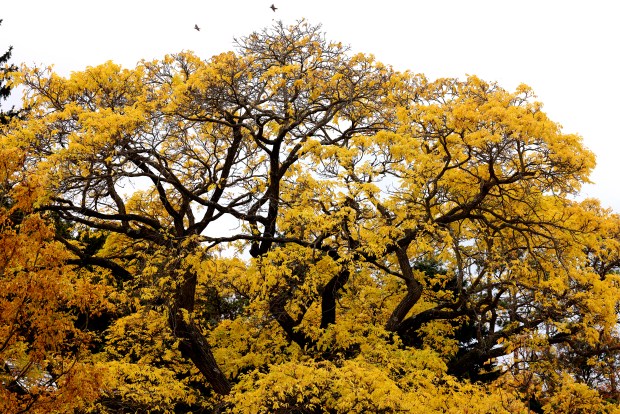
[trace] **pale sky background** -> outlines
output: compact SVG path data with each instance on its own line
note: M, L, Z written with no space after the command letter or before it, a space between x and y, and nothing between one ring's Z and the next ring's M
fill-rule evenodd
M321 24L329 39L350 45L355 52L369 53L398 70L408 69L433 79L439 77L463 77L473 74L511 90L521 83L531 85L551 119L564 126L564 132L581 134L586 145L597 155L597 167L592 177L595 185L586 186L582 195L600 199L604 205L620 213L620 161L618 155L620 148L620 19L620 1L582 0L504 0L377 0L273 0L278 9L275 13L269 8L272 0L201 1L191 0L148 1L140 0L0 0L0 53L10 45L14 46L12 62L54 66L56 71L64 75L111 60L131 69L141 59L149 60L189 49L205 59L233 48L233 39L271 25L276 19L288 24L305 17L311 24ZM200 32L193 29L195 23L202 28Z

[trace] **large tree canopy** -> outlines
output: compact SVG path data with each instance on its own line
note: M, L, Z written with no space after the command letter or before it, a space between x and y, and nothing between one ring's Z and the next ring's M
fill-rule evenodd
M526 85L512 92L477 78L428 80L422 75L397 72L366 55L352 55L345 46L327 41L320 29L301 22L288 28L281 24L238 40L237 51L202 60L187 51L126 70L110 62L62 77L38 67L21 71L28 115L5 130L1 149L21 154L4 179L13 181L3 197L15 205L28 194L29 212L55 229L55 246L64 248L64 266L94 276L99 288L113 291L108 306L91 326L99 342L93 353L109 377L92 409L114 412L193 410L229 410L233 412L389 412L396 411L513 412L530 408L568 412L609 409L603 399L617 397L618 307L618 217L593 200L573 201L594 166L594 156L583 147L579 136L566 134L544 113Z

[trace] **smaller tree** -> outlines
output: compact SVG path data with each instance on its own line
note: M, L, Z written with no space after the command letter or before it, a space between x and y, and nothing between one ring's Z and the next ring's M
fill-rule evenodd
M2 101L7 99L12 89L11 75L18 69L14 64L7 64L12 54L12 46L10 46L6 52L0 56L0 124L6 124L10 118L17 115L17 111L12 108L5 112L2 108ZM0 25L4 21L0 18Z
M18 148L18 143L9 136L11 125L5 125L0 130L0 412L8 413L27 412L34 413L65 412L84 408L100 394L102 388L104 371L91 356L91 348L97 339L83 320L89 320L112 308L107 298L109 290L102 281L107 276L107 272L76 267L73 263L74 259L71 249L56 240L60 229L55 223L53 214L35 212L35 203L45 185L36 177L28 175L26 151Z

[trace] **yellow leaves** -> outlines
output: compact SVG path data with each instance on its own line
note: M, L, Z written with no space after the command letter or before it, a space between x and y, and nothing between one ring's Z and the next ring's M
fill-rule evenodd
M264 71L260 78L262 81L266 81L268 86L269 85L275 89L282 87L286 84L286 75L293 74L299 71L301 65L295 64L289 64L291 65L273 66Z
M24 151L12 143L10 143L6 137L0 135L0 183L6 185L15 178L16 173L21 170L24 156Z
M577 182L585 180L593 165L591 153L583 148L578 137L562 134L558 126L548 120L544 114L538 110L536 105L528 102L527 88L521 87L514 93L508 93L497 86L487 84L472 76L463 83L448 79L441 79L430 85L428 92L433 91L426 99L410 103L406 109L401 107L398 111L402 134L410 135L416 156L407 159L414 162L412 177L421 174L426 177L430 174L444 174L447 186L474 185L482 179L489 180L489 162L496 163L493 170L500 179L519 172L528 172L540 169L561 169L563 178L558 180L554 173L554 186L562 191L571 191L576 188ZM474 180L465 180L454 174L448 176L445 167L460 165L460 170L471 171ZM421 161L424 153L431 155L433 160L438 162L432 170L425 170L428 162ZM551 152L547 153L537 146L549 148ZM453 170L461 176L464 171ZM401 155L401 149L397 149L397 155Z
M267 323L261 322L263 317L255 306L243 316L234 320L223 320L210 334L210 341L218 346L214 350L214 355L218 361L222 361L222 368L229 378L237 378L244 373L267 364L279 364L287 361L302 352L298 347L287 343L282 333L274 323Z
M398 379L392 376L379 366L358 358L337 364L327 361L317 363L309 362L294 362L269 366L267 372L254 371L243 377L228 400L232 405L231 412L250 413L267 413L275 410L304 411L320 410L340 413L399 412L433 413L437 412L464 413L496 412L501 413L525 412L525 407L509 395L503 395L499 390L485 391L482 387L457 381L438 372L434 374L425 369L416 371L407 366L406 372L416 375ZM423 351L413 351L420 361L430 362L437 358ZM395 366L393 373L399 372L402 367ZM393 354L390 362L395 362Z
M323 149L320 141L312 138L308 138L310 139L306 139L299 151L299 155L313 154L319 157Z
M421 75L395 72L366 55L346 56L343 45L325 42L318 29L301 22L248 36L239 42L238 53L224 53L205 61L189 51L125 70L111 62L62 78L48 71L25 70L23 77L33 109L28 119L5 128L0 143L0 185L10 189L0 202L12 206L1 214L0 287L39 306L26 309L6 293L2 298L0 336L10 337L8 355L42 362L90 338L74 326L74 314L56 311L64 306L78 313L110 312L97 359L109 369L108 399L126 404L126 411L179 411L187 407L235 412L309 411L356 412L524 412L518 397L528 399L533 388L480 386L445 374L468 359L471 379L496 366L490 354L514 351L514 366L542 379L557 368L561 344L549 344L568 335L585 348L614 344L620 292L618 277L608 275L620 256L619 221L592 202L580 206L565 199L586 180L594 162L578 136L566 134L543 113L526 85L512 93L478 78L428 80ZM225 401L198 392L205 380L177 348L188 349L189 334L178 329L191 321L208 340L193 345L212 352L235 389ZM51 241L56 232L42 218L32 215L13 227L7 220L34 207L54 210L58 216L81 224L65 231L72 234L88 226L111 230L100 250L84 239L62 245ZM14 327L27 315L36 316L34 346ZM110 269L93 273L65 265L79 258L95 268L105 258ZM233 229L223 235L220 217L233 220ZM216 242L230 235L236 251ZM602 361L588 358L585 365L602 370ZM588 397L588 390L571 386L573 394ZM113 279L118 290L106 288Z
M149 364L155 361L163 361L168 364L176 363L181 359L177 352L170 352L170 344L175 343L172 335L167 329L166 315L161 312L151 309L139 309L135 313L119 318L108 330L106 337L106 352L109 356L114 357L120 361L143 364Z
M177 380L177 372L166 368L160 368L138 363L127 363L115 361L110 361L105 364L107 371L104 391L107 397L120 399L128 407L135 411L148 410L160 410L164 412L173 411L176 404L195 404L199 399L198 393L189 386ZM98 412L110 413L115 412L104 405L95 404Z
M433 350L446 358L450 358L454 356L458 350L458 341L453 336L455 329L449 322L443 321L434 321L424 325L420 330L420 333L423 338L424 346Z
M254 261L253 265L247 269L241 280L251 280L251 295L257 295L264 298L268 297L290 283L298 285L299 300L304 300L304 296L316 294L316 290L325 283L339 270L339 266L330 258L310 249L292 245L282 248L274 249L264 256Z
M569 375L564 374L558 387L546 401L546 403L543 407L543 412L548 413L575 414L589 412L593 413L598 412L602 413L609 412L608 409L613 409L606 404L601 396L594 390L590 388L585 384L576 382Z
M29 405L32 412L50 412L83 407L98 397L101 384L101 369L90 364L87 346L92 339L90 334L75 327L76 314L93 316L111 307L105 296L109 291L104 284L93 284L93 274L65 263L72 256L61 244L53 241L54 228L40 216L22 211L20 216L6 216L4 206L0 206L0 335L2 342L0 349L0 364L4 365L7 360L14 360L19 368L24 370L26 380L22 396L18 398L4 386L0 386L0 409L6 412L12 412ZM55 385L50 388L36 386L37 380L51 374L55 375ZM3 378L2 384L7 384L14 379ZM19 217L19 221L13 222L9 219Z

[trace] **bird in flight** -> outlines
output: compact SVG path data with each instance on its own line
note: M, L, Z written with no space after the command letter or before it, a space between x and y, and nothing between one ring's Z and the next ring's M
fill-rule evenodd
M200 27L196 24L195 23L194 29L198 31L200 31Z
M273 11L274 13L277 9L277 6L276 8L274 4L273 3L270 7Z

